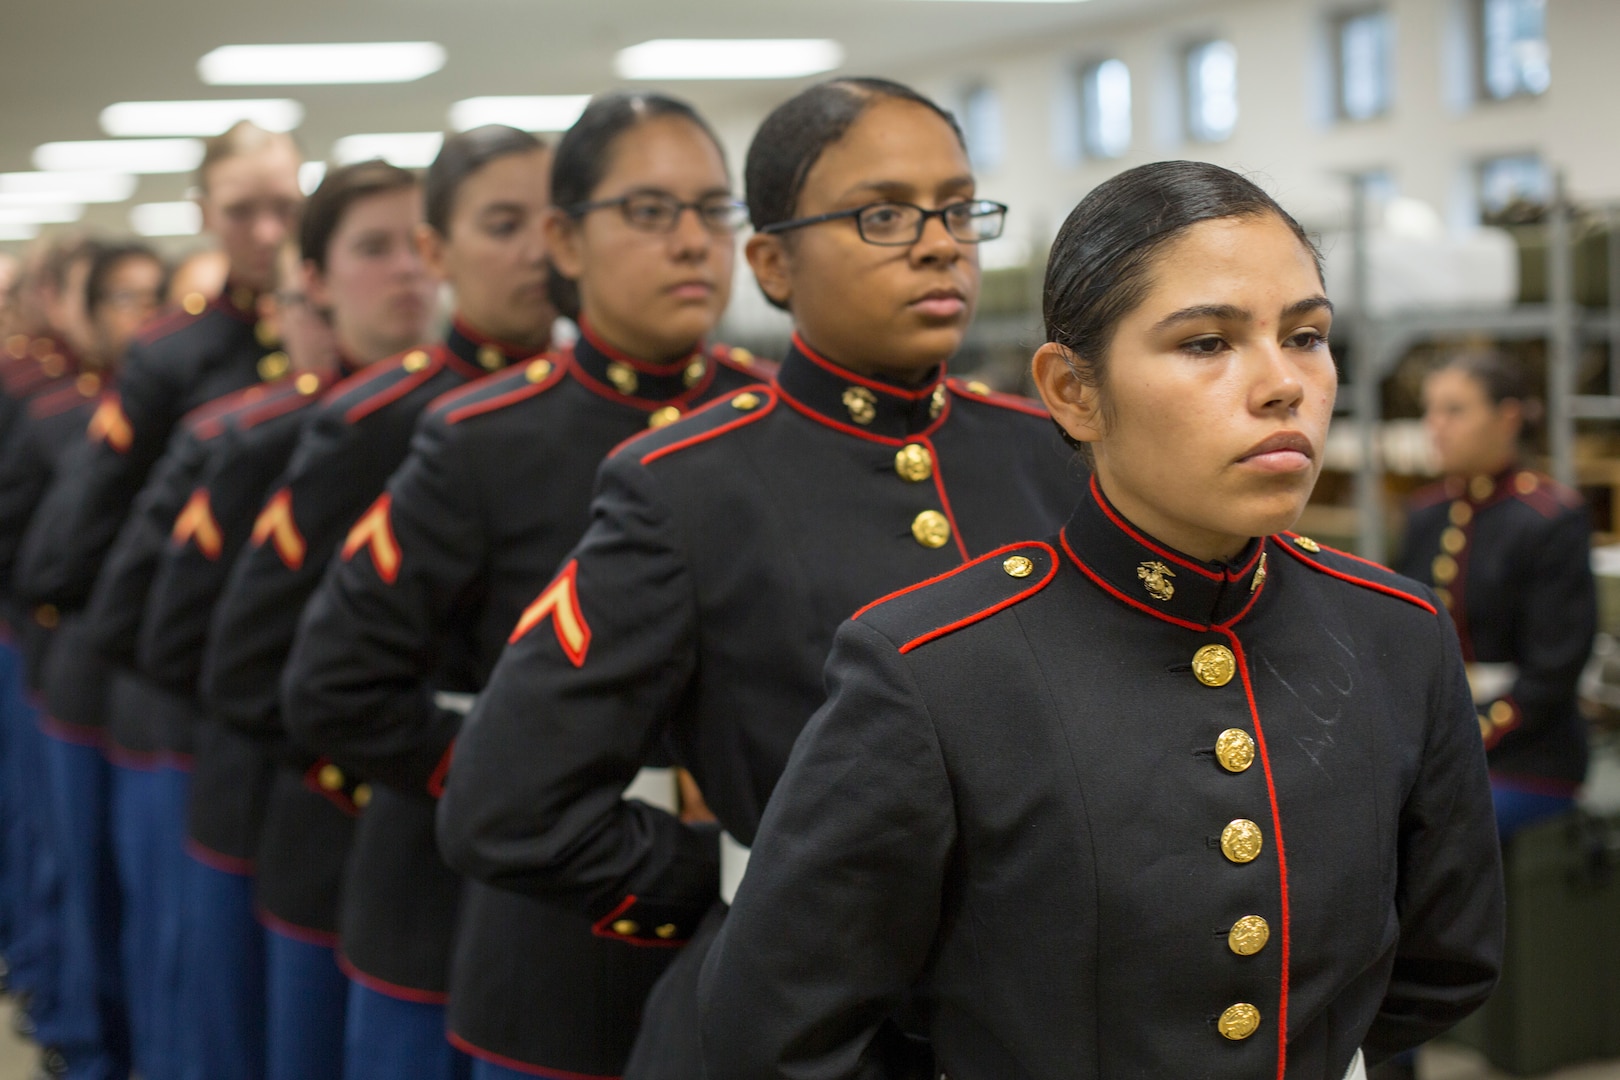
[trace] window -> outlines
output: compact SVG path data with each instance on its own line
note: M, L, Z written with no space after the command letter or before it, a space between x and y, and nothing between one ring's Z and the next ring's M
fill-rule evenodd
M1518 212L1526 206L1543 207L1552 201L1553 183L1550 171L1539 155L1531 153L1501 156L1483 161L1479 167L1479 200L1482 217L1488 223L1502 222L1521 216Z
M1204 142L1220 142L1232 135L1238 116L1237 83L1237 59L1235 47L1227 41L1215 40L1197 44L1187 51L1185 68L1187 88L1187 134L1192 140Z
M1351 15L1340 20L1337 26L1337 101L1339 117L1349 120L1366 120L1388 113L1392 102L1394 74L1393 65L1394 25L1392 16L1385 10L1374 10Z
M1483 93L1490 99L1502 100L1522 95L1535 95L1545 92L1550 82L1550 65L1546 29L1546 0L1480 0L1480 69Z
M983 84L969 88L962 98L961 120L970 160L975 169L981 171L992 171L1000 164L1003 154L1003 125L999 99L993 89Z
M1082 144L1086 156L1097 158L1118 158L1129 150L1132 134L1132 107L1130 70L1120 59L1107 59L1086 67L1081 74Z

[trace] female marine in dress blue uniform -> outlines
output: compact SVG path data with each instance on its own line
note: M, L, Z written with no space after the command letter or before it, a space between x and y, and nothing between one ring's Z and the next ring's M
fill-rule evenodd
M1063 431L1094 454L1094 480L1067 526L870 605L840 629L827 667L829 699L805 730L761 823L750 868L704 974L703 1049L709 1080L903 1076L904 1047L888 1017L910 1000L933 1044L933 1076L1083 1080L1147 1077L1337 1080L1446 1028L1481 1003L1493 985L1501 952L1502 889L1483 763L1454 630L1429 589L1289 532L1317 476L1337 383L1326 343L1331 315L1314 252L1296 223L1251 182L1210 164L1174 162L1140 167L1099 186L1070 215L1051 253L1044 296L1047 338L1032 364L1037 386Z
M1398 570L1433 586L1457 625L1491 775L1492 794L1502 839L1531 822L1569 810L1587 767L1586 725L1577 707L1577 681L1591 650L1596 624L1596 590L1590 566L1590 517L1578 493L1519 463L1518 445L1529 401L1523 373L1506 357L1489 353L1457 355L1424 381L1425 417L1445 479L1414 496Z
M440 981L392 986L346 979L339 965L339 899L355 822L372 793L362 779L288 740L281 702L281 677L303 609L334 557L407 454L416 422L433 399L544 350L555 314L545 295L544 248L541 227L549 153L531 134L493 125L448 137L425 182L426 225L416 233L427 261L456 291L457 314L444 344L419 347L372 365L328 392L305 423L286 470L275 483L214 611L203 675L204 699L220 719L240 734L275 745L279 761L269 795L256 865L257 899L269 932L269 1080L398 1075L401 1060L422 1059L451 1071L460 1057L442 1038L443 962L428 971Z
M61 625L45 671L45 698L53 719L50 778L73 841L63 843L65 908L77 923L70 940L81 942L65 962L78 1048L67 1054L71 1071L84 1062L87 1076L118 1075L129 1068L125 1010L172 1015L173 996L147 984L140 1005L126 1001L120 982L127 976L116 953L120 932L131 945L156 937L150 920L120 929L116 879L111 864L114 845L135 837L133 828L117 838L111 832L111 800L143 806L139 820L158 820L163 811L161 779L154 769L108 768L110 695L117 682L93 645L83 610L114 540L183 416L219 397L284 374L273 329L259 318L258 297L271 286L276 254L295 223L304 198L296 182L300 156L289 137L264 132L245 121L209 142L197 178L205 226L219 240L231 266L225 291L212 301L201 299L150 322L138 333L123 359L115 385L93 413L85 440L70 453L31 523L13 582L22 597L60 613ZM134 1035L139 1066L157 1076L172 1069L173 1039L143 1023ZM137 721L120 735L137 750L158 746ZM162 866L151 871L159 890L170 884Z
M448 1020L452 1040L475 1057L474 1076L619 1075L647 992L674 953L592 935L590 920L570 909L460 878L441 861L433 836L434 802L462 716L444 703L481 690L518 618L585 530L596 466L620 442L757 381L761 373L732 360L732 350L703 344L729 299L737 229L746 211L732 195L718 142L690 107L661 95L617 94L595 100L559 144L552 168L548 252L560 270L553 298L583 329L574 348L438 401L420 425L411 455L390 482L380 529L349 545L309 605L283 680L286 715L300 741L372 780L373 800L360 820L344 902L344 954L356 978L399 984L417 967L453 956ZM399 1061L391 1078L438 1077L429 1063Z
M569 904L589 916L598 935L644 949L672 948L688 941L652 992L626 1077L697 1078L695 966L723 917L717 832L621 795L633 776L669 741L730 836L731 863L739 863L798 731L823 698L821 671L835 626L858 606L894 588L948 569L1030 530L1049 531L1077 488L1049 420L1035 404L946 379L944 367L966 334L979 283L976 242L999 235L1005 207L979 198L959 133L949 116L905 86L856 78L813 86L770 114L749 148L746 192L755 229L747 254L767 298L791 311L797 334L776 377L618 448L599 471L591 525L554 580L526 610L458 742L440 812L440 840L453 864L488 882Z

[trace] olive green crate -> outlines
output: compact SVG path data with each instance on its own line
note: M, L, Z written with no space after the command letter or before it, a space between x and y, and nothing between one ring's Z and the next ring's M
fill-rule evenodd
M1532 1076L1583 1061L1620 1055L1620 820L1578 812L1520 831L1504 851L1508 904L1507 948L1501 983L1489 1001L1447 1037L1482 1052L1494 1067L1517 1076Z

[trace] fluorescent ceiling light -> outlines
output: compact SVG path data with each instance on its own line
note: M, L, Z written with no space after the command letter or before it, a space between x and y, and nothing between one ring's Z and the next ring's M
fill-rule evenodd
M39 231L39 226L30 224L22 224L10 225L0 224L0 241L23 241L30 240L37 236Z
M298 127L304 116L304 108L299 102L289 99L255 99L250 100L121 102L109 106L100 113L100 125L107 135L121 137L150 136L213 136L221 134L241 120L249 120L268 131L286 132Z
M83 213L83 205L58 203L49 205L0 206L0 225L31 225L72 223L78 221Z
M103 203L124 201L134 193L138 181L132 174L113 172L14 172L0 174L0 200L16 203L30 200L63 203Z
M410 82L442 69L447 55L443 47L435 42L380 42L376 43L229 45L213 49L198 61L198 75L208 85L317 85Z
M706 80L798 78L831 70L843 63L843 48L838 42L825 39L657 39L623 49L616 55L615 68L621 78L644 80L702 79Z
M195 203L189 201L141 203L131 208L129 216L131 227L139 235L148 237L194 235L200 232L202 223L200 207Z
M302 192L306 195L310 195L318 188L326 173L327 169L326 163L322 161L306 161L299 167L298 180Z
M331 157L337 164L344 165L379 158L402 168L421 168L430 165L437 155L444 137L440 132L399 133L354 134L340 138L334 144Z
M527 131L550 132L564 131L573 126L590 101L590 95L546 95L542 96L492 96L467 98L452 105L449 114L450 126L458 132L489 124L502 124Z
M45 143L35 149L32 160L37 169L50 171L107 171L150 174L189 172L200 164L204 151L203 143L196 139L165 139L104 140Z

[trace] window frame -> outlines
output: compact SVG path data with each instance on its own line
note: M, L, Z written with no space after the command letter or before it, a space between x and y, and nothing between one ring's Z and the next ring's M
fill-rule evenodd
M1490 83L1487 32L1486 27L1488 6L1494 0L1473 0L1469 6L1472 34L1472 59L1474 71L1474 94L1477 102L1489 104L1520 102L1540 98L1546 93L1547 87L1537 90L1525 85L1521 70L1515 69L1515 88L1506 95L1498 95ZM1546 16L1547 4L1543 2L1542 43L1547 46ZM1548 68L1550 85L1551 64L1549 55Z
M1180 51L1180 70L1182 107L1184 115L1183 134L1187 142L1203 145L1218 145L1231 139L1236 133L1241 116L1241 104L1239 91L1237 46L1229 38L1218 35L1212 35L1187 42ZM1197 118L1201 112L1202 88L1197 86L1193 71L1194 54L1216 45L1224 45L1231 50L1233 58L1233 76L1232 97L1233 115L1231 125L1221 134L1216 135L1202 129Z
M1380 3L1348 8L1333 13L1329 23L1333 81L1332 88L1333 117L1336 123L1355 124L1371 122L1389 117L1394 111L1397 78L1396 65L1396 25L1394 13L1389 5ZM1352 115L1348 109L1345 88L1347 70L1344 43L1344 32L1351 23L1372 16L1382 16L1387 23L1384 64L1383 99L1379 110L1364 116Z
M1078 64L1076 75L1080 156L1082 160L1103 161L1117 161L1129 155L1135 142L1135 82L1128 62L1118 55L1100 55ZM1102 147L1098 134L1102 125L1093 121L1102 114L1096 103L1096 78L1102 67L1112 63L1119 63L1125 71L1126 102L1125 107L1125 136L1122 148L1112 152Z

